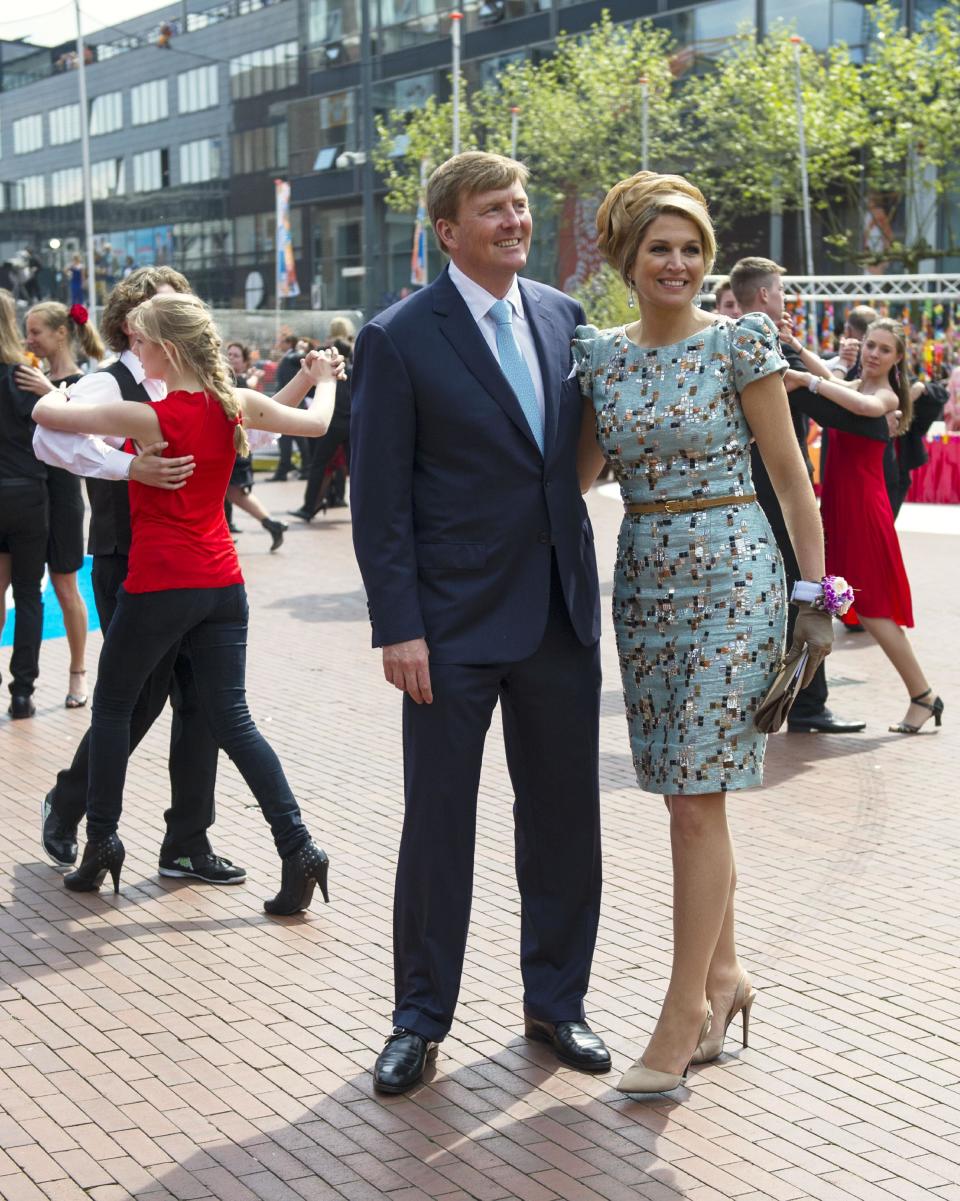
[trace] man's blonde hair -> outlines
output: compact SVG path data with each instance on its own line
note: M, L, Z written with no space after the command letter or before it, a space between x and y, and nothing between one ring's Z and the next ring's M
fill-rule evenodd
M745 311L754 300L760 288L769 286L770 281L776 276L786 274L786 269L771 259L758 256L751 256L740 259L730 271L730 283L739 306Z
M641 243L651 223L664 214L677 215L690 219L698 229L705 263L705 273L709 273L716 258L716 239L706 200L701 191L681 176L642 171L618 182L611 188L598 209L596 220L598 248L607 262L628 285L632 282L630 276Z
M461 201L466 197L489 191L499 190L510 187L518 181L524 187L529 177L528 168L521 162L498 154L476 151L468 151L452 157L436 168L428 180L426 197L428 214L439 247L444 254L449 253L437 231L438 220L456 221L459 213Z
M249 455L249 445L246 433L239 420L241 409L239 398L231 385L221 353L222 341L208 310L201 300L192 294L165 293L153 296L129 312L127 319L130 328L142 334L148 341L160 345L174 368L179 374L192 373L198 378L204 391L217 399L228 419L235 423L234 442L236 453L242 456Z

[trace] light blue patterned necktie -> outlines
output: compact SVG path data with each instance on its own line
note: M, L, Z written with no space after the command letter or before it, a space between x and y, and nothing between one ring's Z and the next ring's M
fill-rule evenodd
M512 307L508 301L502 299L496 301L487 312L496 322L496 343L501 368L517 399L542 455L544 450L543 422L532 376L514 335L512 327Z

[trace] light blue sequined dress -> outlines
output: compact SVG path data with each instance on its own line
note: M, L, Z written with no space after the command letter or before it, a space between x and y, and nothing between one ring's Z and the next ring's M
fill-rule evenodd
M753 726L754 713L779 667L785 632L785 585L782 561L766 517L756 502L678 514L625 515L619 534L614 583L613 614L634 763L641 788L668 795L738 790L760 784L766 739ZM638 348L621 328L600 332L593 326L578 327L573 347L583 393L595 407L599 445L612 465L625 503L657 502L672 499L752 494L748 428L738 394L747 384L784 368L773 323L761 314L750 314L734 322L720 321L678 344L652 349Z

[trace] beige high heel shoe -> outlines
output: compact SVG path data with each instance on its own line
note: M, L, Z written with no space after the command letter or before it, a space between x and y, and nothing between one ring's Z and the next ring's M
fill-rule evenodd
M722 1052L727 1031L733 1019L738 1013L742 1013L742 1045L744 1049L748 1047L748 1038L750 1011L758 994L748 983L745 973L739 980L732 1004L725 1018L722 1034L713 1038L703 1038L696 1049L691 1062L699 1064L712 1061L718 1058Z
M668 1092L678 1088L686 1079L690 1064L694 1060L689 1061L681 1074L677 1075L647 1068L640 1058L623 1075L617 1085L619 1091L630 1094L651 1094ZM699 1034L697 1046L699 1047L708 1034L712 1021L712 1014L709 1010Z

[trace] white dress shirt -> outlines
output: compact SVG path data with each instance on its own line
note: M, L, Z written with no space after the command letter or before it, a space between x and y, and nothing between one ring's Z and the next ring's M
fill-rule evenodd
M495 359L499 363L496 335L497 326L489 311L500 298L493 295L469 277L451 261L449 265L449 277L467 305ZM513 308L512 330L531 375L542 420L545 425L545 407L543 379L532 331L524 312L522 299L516 275L503 299Z
M126 441L124 437L87 435L47 429L38 425L34 430L33 447L36 457L48 465L64 469L76 475L112 481L127 480L135 456L122 449ZM123 400L119 384L113 375L105 371L96 371L84 376L67 389L69 398L92 404ZM140 359L127 348L119 358L138 384L142 384L152 403L160 402L165 398L167 390L164 381L146 377ZM248 430L248 440L252 450L271 445L276 437L267 431Z

